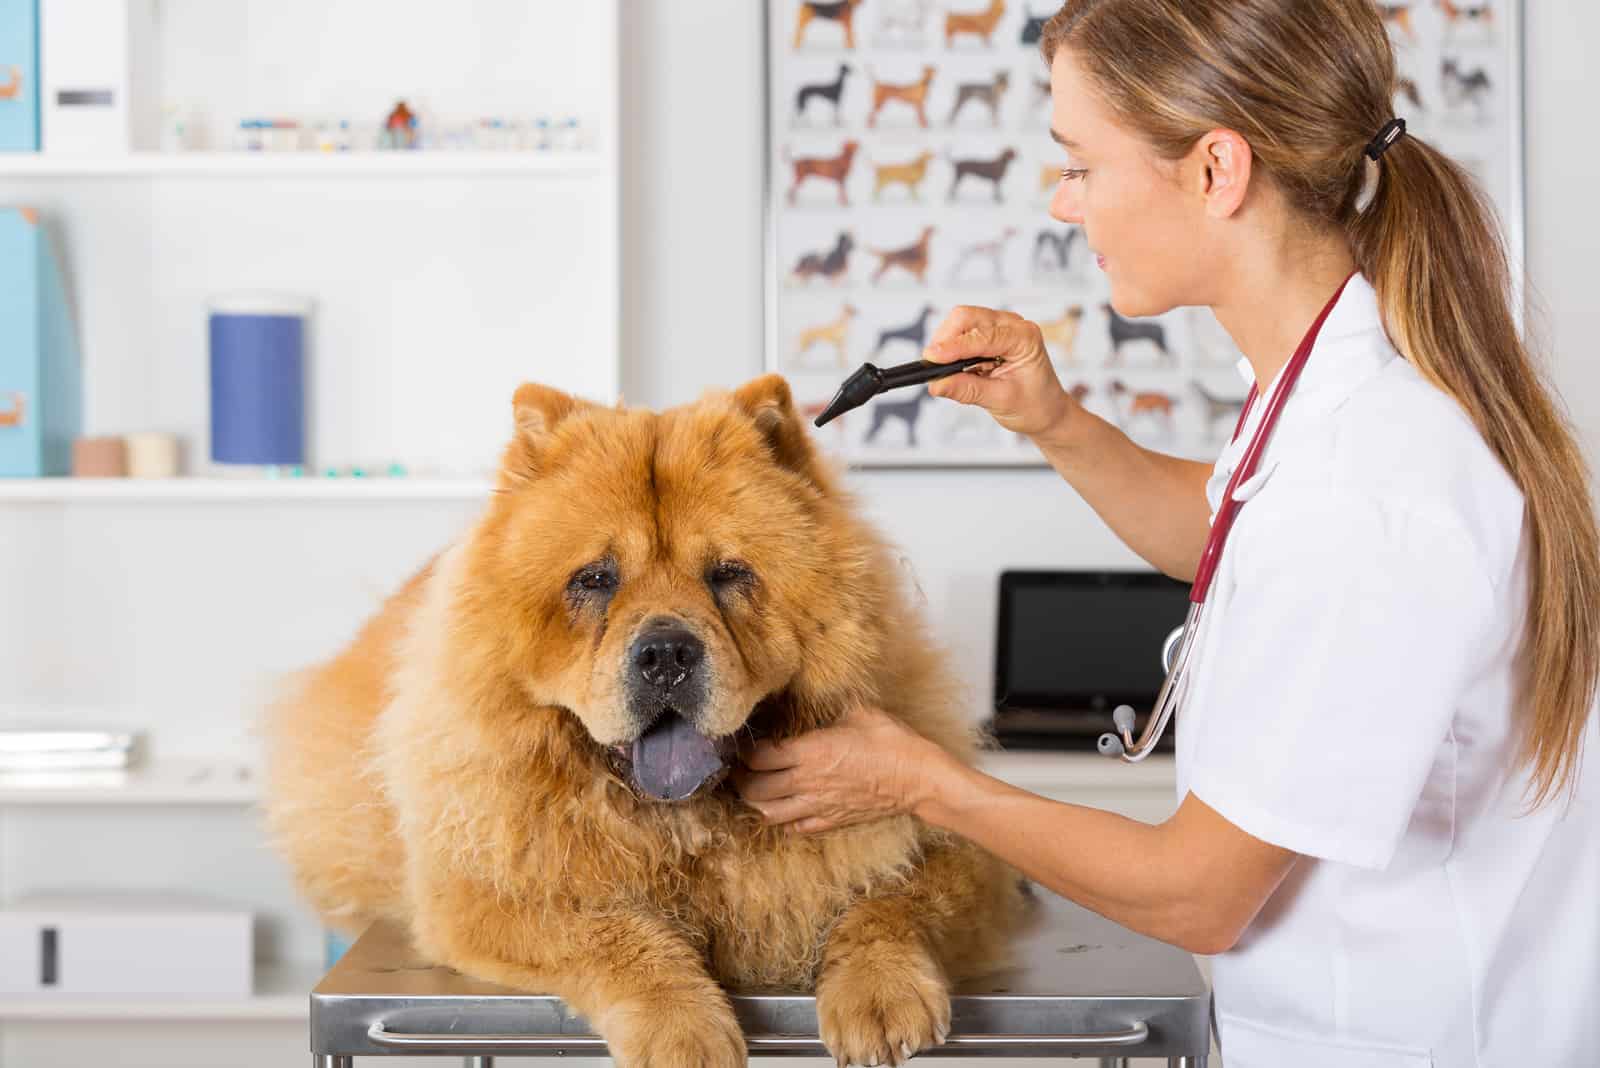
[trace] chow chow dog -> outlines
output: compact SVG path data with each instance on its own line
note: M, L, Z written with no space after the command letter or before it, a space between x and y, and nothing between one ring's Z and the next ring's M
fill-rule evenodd
M533 383L515 391L513 432L488 503L475 523L397 591L340 654L292 679L263 724L268 753L267 823L304 893L329 923L352 934L377 917L405 924L420 954L473 977L559 996L589 1021L624 1068L744 1065L748 1053L725 988L815 989L821 1039L840 1063L894 1065L947 1036L952 982L1006 965L1006 942L1029 911L1018 873L965 841L902 815L805 836L765 824L724 778L749 739L787 737L832 722L856 701L874 704L969 763L981 740L962 712L948 668L908 595L894 554L860 517L834 469L818 456L783 378L771 375L666 412L597 405Z

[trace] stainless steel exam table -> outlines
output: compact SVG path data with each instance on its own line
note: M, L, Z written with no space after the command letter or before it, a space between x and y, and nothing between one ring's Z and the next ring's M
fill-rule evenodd
M1169 1066L1204 1068L1210 1044L1210 993L1191 956L1180 950L1130 932L1071 903L1041 891L1038 918L1019 939L1016 968L959 985L953 993L951 1031L946 1043L917 1057L977 1056L1098 1058L1101 1065L1122 1065L1130 1057L1166 1058ZM429 1055L461 1057L470 1068L490 1068L495 1056L607 1056L604 1042L557 997L517 991L474 980L417 958L400 929L379 923L364 933L310 994L310 1040L314 1068L351 1068L355 1056ZM731 991L731 1002L745 1031L751 1056L829 1056L819 1040L814 995L779 990Z

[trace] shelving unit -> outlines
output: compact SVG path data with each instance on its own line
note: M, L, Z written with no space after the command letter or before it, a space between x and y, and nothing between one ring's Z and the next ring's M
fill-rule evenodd
M337 177L341 176L508 175L597 175L605 168L605 157L594 151L542 151L416 151L327 153L305 152L229 152L133 153L117 156L0 155L0 178L94 178L188 176L256 178L282 176Z
M260 800L259 773L253 765L233 760L206 760L194 758L174 758L119 771L54 772L40 773L0 772L0 806L95 805L210 805L249 806Z
M168 759L124 772L90 772L72 775L0 773L0 806L91 805L251 805L260 800L258 772L251 766L233 760ZM984 754L977 765L982 771L1018 787L1047 794L1065 793L1080 790L1148 792L1171 788L1173 773L1171 758L1158 756L1132 767L1091 753L1008 752Z
M277 478L77 479L73 478L0 480L0 502L64 504L86 502L161 503L336 501L474 501L486 499L494 486L489 478Z
M589 149L305 152L137 151L89 156L0 154L0 203L34 206L61 259L83 359L85 434L172 431L184 442L187 478L163 479L0 479L0 706L35 719L69 707L147 734L150 762L127 772L59 779L0 774L0 899L56 889L186 889L246 906L258 917L255 994L214 1001L0 998L0 1064L50 1068L88 1064L223 1063L254 1068L303 1056L308 992L322 973L322 929L260 832L258 756L255 720L282 678L335 652L387 595L456 535L493 490L492 471L511 429L510 398L517 384L532 379L610 404L620 382L620 1L486 0L399 12L384 0L286 6L265 0L126 0L156 13L148 66L161 99L203 111L210 144L223 144L233 116L276 115L377 121L403 96L421 116L577 116ZM217 477L209 465L206 312L210 297L250 289L298 293L311 299L307 352L308 468L402 462L409 477Z

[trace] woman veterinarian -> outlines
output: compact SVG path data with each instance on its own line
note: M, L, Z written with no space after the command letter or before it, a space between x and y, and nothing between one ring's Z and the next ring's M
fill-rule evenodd
M1600 661L1600 551L1583 460L1515 329L1505 256L1485 202L1463 170L1391 119L1397 70L1372 0L1070 0L1043 32L1053 97L1053 134L1069 157L1050 214L1083 227L1123 316L1150 316L1184 305L1209 305L1248 359L1240 369L1261 395L1214 467L1147 451L1073 401L1054 376L1037 325L1008 312L960 307L940 327L925 358L1004 357L991 374L958 373L932 384L934 394L985 408L1001 426L1027 435L1128 546L1165 573L1192 581L1213 514L1291 356L1327 310L1253 478L1238 487L1239 510L1219 563L1181 700L1176 752L1179 808L1158 827L1031 795L969 769L874 708L852 709L837 725L754 750L737 786L766 819L803 833L907 811L974 840L1043 885L1129 927L1213 959L1218 1036L1227 1068L1579 1065L1600 1059L1600 827L1592 704Z

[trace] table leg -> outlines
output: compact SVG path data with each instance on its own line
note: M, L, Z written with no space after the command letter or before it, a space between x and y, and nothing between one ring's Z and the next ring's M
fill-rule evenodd
M1203 1055L1192 1057L1168 1058L1168 1068L1206 1068L1208 1056Z
M330 1054L313 1054L313 1068L354 1068L353 1058L349 1056Z

